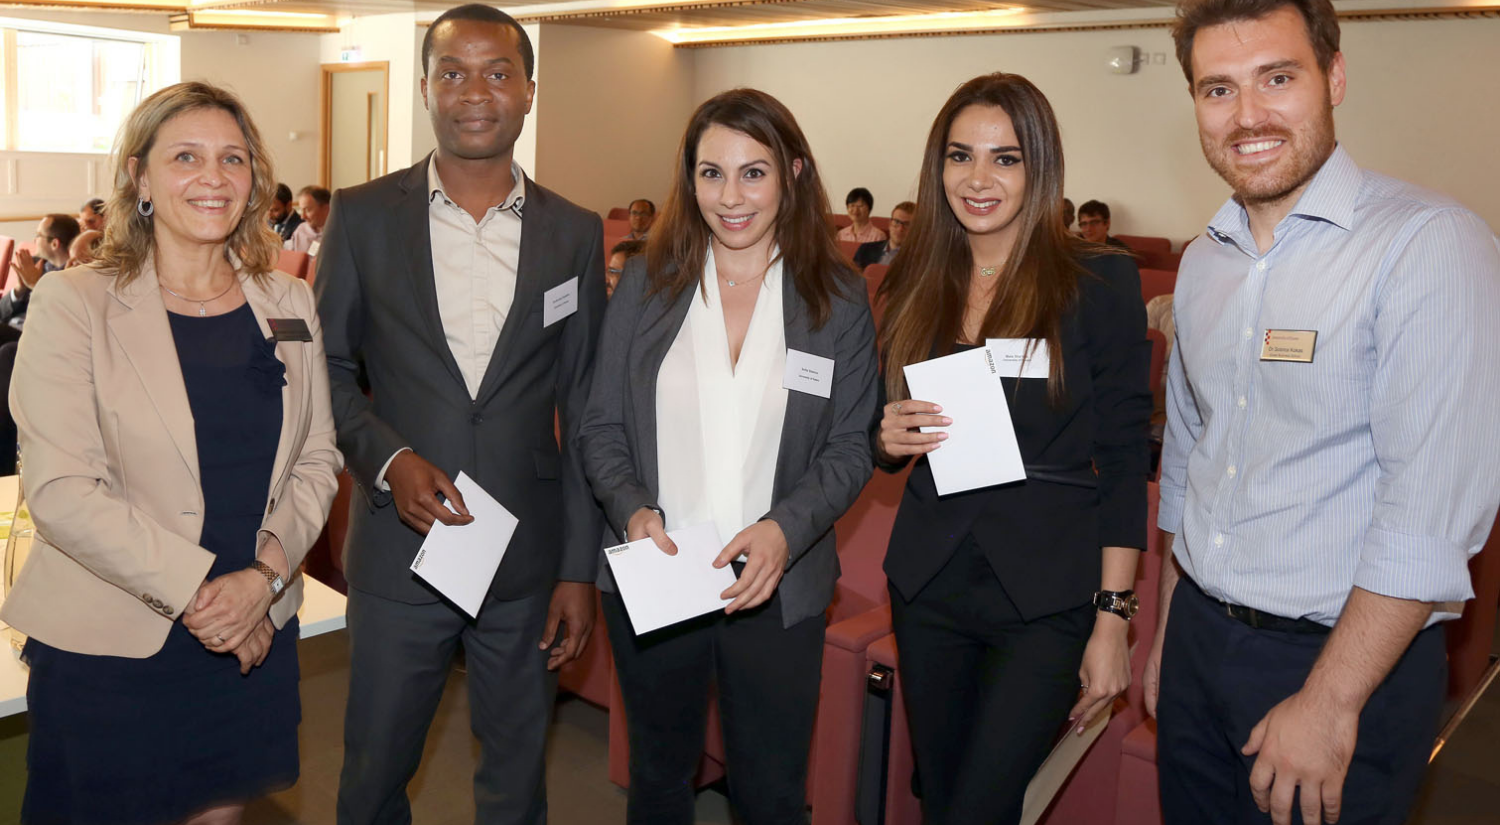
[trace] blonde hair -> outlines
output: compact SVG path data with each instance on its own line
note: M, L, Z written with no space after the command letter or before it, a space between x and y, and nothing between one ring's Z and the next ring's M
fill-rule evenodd
M230 91L201 82L184 82L164 88L150 95L131 113L118 136L114 152L114 191L105 210L106 224L95 266L114 272L123 285L138 277L155 246L153 218L140 215L137 209L139 198L138 178L146 172L147 158L163 125L186 112L217 108L232 115L241 130L250 156L251 188L248 204L239 222L226 241L226 253L237 257L243 270L260 281L277 265L281 239L268 226L267 215L277 184L265 146L242 101ZM136 159L135 178L130 174L130 159Z

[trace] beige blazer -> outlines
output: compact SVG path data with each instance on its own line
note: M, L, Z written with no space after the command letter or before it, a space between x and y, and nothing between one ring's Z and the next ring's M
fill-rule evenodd
M11 383L10 400L22 454L22 482L37 533L25 565L0 611L0 619L46 644L73 652L143 658L156 653L211 566L214 555L198 545L205 511L192 413L154 267L149 266L127 286L93 268L82 267L49 274L33 293ZM286 366L282 429L261 531L278 537L295 572L325 523L343 463L335 439L321 329L308 284L275 272L264 286L241 271L241 287L265 336L272 337L266 318L302 318L312 332L312 342L279 341L275 354ZM269 613L278 628L294 615L302 600L302 577L297 573Z

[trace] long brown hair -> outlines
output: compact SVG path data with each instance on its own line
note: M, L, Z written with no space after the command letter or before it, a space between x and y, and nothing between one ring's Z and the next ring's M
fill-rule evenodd
M261 280L277 265L281 239L268 226L267 216L277 185L267 149L244 104L230 91L201 82L183 82L161 89L148 97L130 114L118 137L114 157L114 191L105 210L106 229L94 266L113 271L123 285L136 278L155 249L154 218L141 216L137 210L139 177L145 174L149 154L163 125L178 115L201 109L220 109L233 116L245 138L252 178L251 191L244 214L226 241L226 253L238 257L242 270ZM135 178L130 174L129 159L136 158Z
M827 228L828 199L807 141L791 112L774 97L756 89L741 88L723 92L700 105L691 117L681 143L671 190L648 238L646 255L652 293L665 292L672 300L700 282L712 233L697 205L695 190L698 142L710 126L718 124L747 136L770 149L780 177L780 204L773 232L785 271L791 275L800 296L808 306L814 327L821 327L830 316L834 294L844 290L856 276ZM794 173L793 164L801 160L800 173Z
M933 352L948 354L961 333L973 262L965 230L948 203L943 178L950 128L960 112L971 106L999 106L1010 116L1021 148L1025 185L1017 241L1000 275L981 327L981 338L1044 338L1051 354L1048 384L1049 401L1060 404L1065 388L1060 345L1061 316L1077 297L1079 275L1086 271L1078 261L1080 252L1097 250L1066 231L1061 219L1064 164L1060 136L1054 114L1045 96L1028 80L1016 74L998 73L977 77L961 85L944 105L931 126L921 168L916 211L906 241L882 283L879 295L887 302L880 339L887 394L892 401L908 398L902 367L928 359Z

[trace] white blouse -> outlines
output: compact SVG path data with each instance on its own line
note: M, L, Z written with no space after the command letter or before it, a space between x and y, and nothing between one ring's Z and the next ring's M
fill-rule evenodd
M783 312L783 268L778 259L759 283L759 292L737 365L731 366L728 340L712 248L705 262L702 293L696 290L684 323L660 366L656 394L659 483L658 499L669 531L712 521L723 545L770 510L788 391L782 387L786 352Z

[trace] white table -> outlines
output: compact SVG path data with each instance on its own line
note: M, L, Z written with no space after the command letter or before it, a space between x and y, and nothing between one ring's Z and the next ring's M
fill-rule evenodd
M304 639L345 628L346 598L321 582L304 575L304 600L298 612L300 628L299 638ZM11 651L5 650L10 645L0 643L0 718L27 712L26 693L28 670ZM17 489L17 476L0 477L0 512L14 507ZM4 517L8 528L10 515ZM9 630L0 623L0 631ZM5 542L0 541L0 553Z

